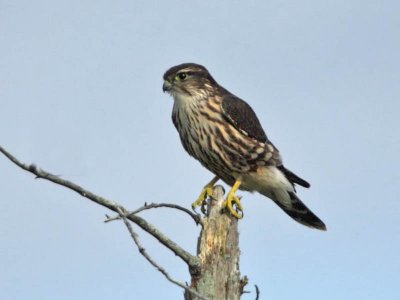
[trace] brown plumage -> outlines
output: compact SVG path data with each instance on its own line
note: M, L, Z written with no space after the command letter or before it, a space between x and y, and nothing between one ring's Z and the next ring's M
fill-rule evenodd
M294 185L298 184L307 188L310 184L283 166L279 151L268 139L254 111L246 102L232 94L217 83L207 70L201 65L189 63L172 67L164 75L164 81L163 90L171 94L174 99L172 118L174 124L178 132L183 146L188 153L195 158L205 167L232 187L236 181L240 180L240 189L250 191L257 191L273 200L291 217L302 224L322 230L326 229L324 223L306 207L296 195Z

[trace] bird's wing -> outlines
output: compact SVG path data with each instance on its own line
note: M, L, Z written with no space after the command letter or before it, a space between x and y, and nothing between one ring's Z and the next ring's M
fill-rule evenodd
M229 93L222 96L222 102L221 106L223 115L236 129L248 136L255 139L260 142L265 143L268 141L267 137L255 113L251 107L247 103L241 99Z
M238 130L248 136L257 140L258 141L266 144L267 153L261 154L269 157L268 161L276 166L293 185L298 184L309 189L310 185L306 180L301 178L283 166L281 157L278 150L267 137L254 111L246 102L230 93L226 91L226 93L222 98L222 112L225 118ZM255 160L263 159L261 157L257 157Z

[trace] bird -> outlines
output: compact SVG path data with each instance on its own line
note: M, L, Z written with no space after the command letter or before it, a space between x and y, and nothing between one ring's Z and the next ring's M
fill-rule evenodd
M193 209L205 203L206 199L212 195L216 182L220 179L231 187L226 198L222 204L222 208L228 210L230 214L240 220L243 216L243 208L240 197L236 195L237 190L257 192L271 199L288 215L296 221L309 227L321 230L326 230L326 226L300 199L296 193L296 185L309 188L310 184L284 166L280 152L268 138L256 114L249 104L219 85L204 66L194 63L183 63L170 68L163 74L163 92L169 93L173 98L172 121L178 132L182 144L187 153L200 162L203 166L214 174L213 179L205 185L198 198L192 205Z

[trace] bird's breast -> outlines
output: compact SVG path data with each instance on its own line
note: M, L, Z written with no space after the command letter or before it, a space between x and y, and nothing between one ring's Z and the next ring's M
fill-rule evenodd
M229 122L224 118L218 103L212 102L195 103L175 101L172 118L175 125L179 133L181 141L186 151L192 156L201 162L201 164L220 177L227 182L231 182L233 174L242 174L256 169L259 165L258 159L263 155L265 144L250 138L239 131Z
M212 123L210 122L210 118L219 118L215 112L212 116L204 111L199 104L191 104L179 105L179 103L175 103L172 117L176 128L180 136L182 143L189 154L200 160L204 159L205 154L210 151L212 147L210 138L212 134Z

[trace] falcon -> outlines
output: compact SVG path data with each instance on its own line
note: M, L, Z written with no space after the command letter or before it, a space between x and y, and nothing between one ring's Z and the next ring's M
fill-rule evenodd
M256 191L273 200L285 213L298 222L309 227L326 231L326 226L299 198L296 194L295 184L307 188L311 187L309 183L292 172L283 165L281 156L278 150L268 138L252 108L244 101L231 93L215 81L206 68L201 65L193 63L185 63L170 68L164 75L163 91L169 93L174 99L172 115L172 121L178 132L184 149L207 169L212 172L215 176L203 189L199 197L192 205L193 209L198 206L203 206L207 198L212 195L214 186L219 179L232 187L222 205L226 209L234 216L239 219L243 217L243 207L236 193L238 189L252 192Z

